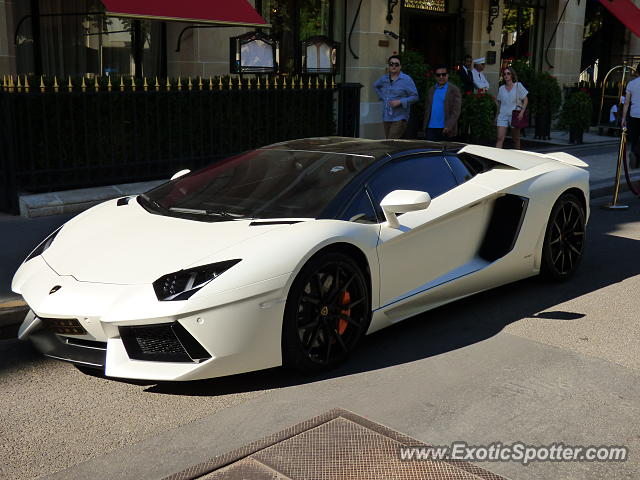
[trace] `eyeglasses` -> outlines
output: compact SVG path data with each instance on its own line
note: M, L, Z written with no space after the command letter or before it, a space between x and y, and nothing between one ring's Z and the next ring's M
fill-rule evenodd
M399 67L401 63L391 62L389 64L390 67Z
M435 73L435 76L438 77L444 77L448 75L448 73Z
M504 74L502 75L506 75L504 76L508 75L511 76L511 72L507 71L506 71L502 73Z

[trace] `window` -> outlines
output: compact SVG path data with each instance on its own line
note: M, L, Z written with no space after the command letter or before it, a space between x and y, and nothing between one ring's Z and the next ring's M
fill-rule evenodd
M362 189L352 200L348 206L338 218L342 220L353 222L370 224L379 222L369 196L365 189Z
M433 156L417 156L400 160L387 165L377 172L369 182L369 186L374 195L373 200L377 208L384 197L394 190L414 190L428 192L432 199L458 186L451 169L444 158L438 155Z
M301 71L302 42L316 36L325 36L332 38L332 2L328 0L256 0L256 8L266 21L272 25L271 33L275 39L280 42L280 72L292 73Z

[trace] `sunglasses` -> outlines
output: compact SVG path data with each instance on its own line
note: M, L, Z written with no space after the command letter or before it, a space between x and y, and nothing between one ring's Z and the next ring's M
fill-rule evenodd
M448 73L435 73L435 76L438 77L444 77L448 75Z
M391 62L389 64L390 67L399 67L401 63Z
M511 76L511 72L507 71L506 71L502 73L504 74L502 75L506 75L504 76L508 75Z

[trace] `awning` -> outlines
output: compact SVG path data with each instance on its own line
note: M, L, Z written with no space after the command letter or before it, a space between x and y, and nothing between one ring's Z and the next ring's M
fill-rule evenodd
M246 0L102 0L108 16L128 17L146 19L168 21L177 21L212 24L260 27L266 27L270 26Z
M640 37L640 9L630 0L600 0L600 3L612 14L632 32L637 36Z

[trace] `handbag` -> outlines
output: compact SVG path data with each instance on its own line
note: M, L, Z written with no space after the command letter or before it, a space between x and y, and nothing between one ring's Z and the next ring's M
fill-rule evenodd
M517 108L512 111L511 125L513 128L517 128L521 129L529 126L528 113L526 109L521 119L519 115L521 110ZM517 98L518 90L518 86L519 82L515 85L516 91L516 106L518 106L518 96Z

